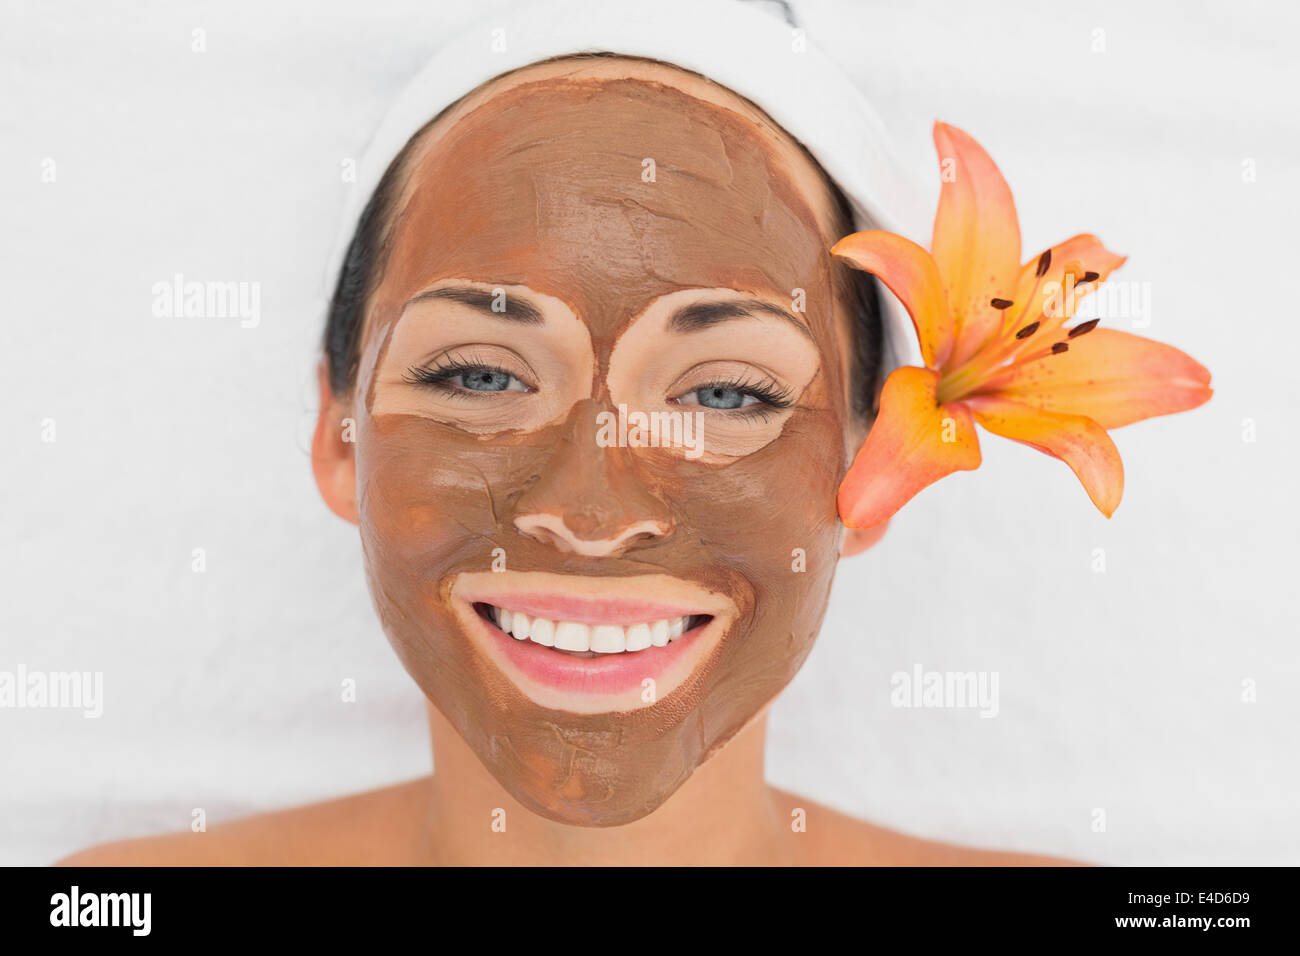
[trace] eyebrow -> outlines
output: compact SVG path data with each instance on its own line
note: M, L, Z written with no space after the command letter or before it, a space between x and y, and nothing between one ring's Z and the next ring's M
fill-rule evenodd
M676 310L669 322L669 330L678 333L701 331L730 320L755 317L755 313L765 313L784 319L811 340L812 334L806 324L798 320L791 312L758 298L748 298L738 300L693 303ZM432 300L454 301L476 309L490 316L529 325L544 325L544 318L540 308L524 297L518 295L504 296L505 312L492 308L498 299L495 293L478 289L452 286L432 289L418 294L407 302L407 307L421 301Z
M406 307L425 300L445 300L461 303L493 317L528 325L544 325L544 318L540 308L526 298L516 295L506 295L477 289L460 287L441 287L417 294L406 303ZM499 299L505 304L505 311L494 308Z
M792 313L760 299L751 298L731 301L697 303L685 306L674 313L668 324L669 331L681 333L700 331L733 319L754 317L754 313L767 313L784 319L793 325L803 334L811 339L813 335L806 324L798 320Z

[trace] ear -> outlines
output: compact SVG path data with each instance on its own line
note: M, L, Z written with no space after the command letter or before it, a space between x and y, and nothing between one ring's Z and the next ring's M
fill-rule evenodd
M876 544L885 534L889 525L889 519L873 527L865 529L846 528L844 537L841 543L840 553L841 557L850 557L862 553Z
M312 444L312 468L320 494L331 511L352 524L360 524L356 500L355 421L351 416L351 403L339 400L334 394L330 385L327 360L322 359L318 367L319 399L319 413Z

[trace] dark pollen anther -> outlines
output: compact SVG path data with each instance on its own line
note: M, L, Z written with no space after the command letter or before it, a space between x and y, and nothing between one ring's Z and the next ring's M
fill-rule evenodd
M1051 261L1051 250L1049 249L1040 256L1035 276L1041 278L1049 269Z
M1012 306L1015 303L1011 300L999 298L993 298L991 301L991 306L996 309L1000 310L1004 310Z
M1051 354L1059 354L1067 351L1069 347L1067 343L1062 341L1053 344L1051 350Z
M1040 323L1036 321L1019 330L1016 334L1016 339L1023 339L1033 334L1038 328Z
M1099 277L1099 273L1094 271L1089 271L1084 274L1082 281L1086 283L1094 281Z
M1067 334L1067 338L1074 338L1090 331L1098 325L1100 318L1094 318L1075 327L1069 330Z

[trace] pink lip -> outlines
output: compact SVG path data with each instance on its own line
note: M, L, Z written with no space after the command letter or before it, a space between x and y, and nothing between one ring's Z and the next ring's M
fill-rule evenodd
M475 596L475 600L513 611L558 622L565 621L588 624L612 624L624 626L704 613L698 608L686 608L636 599L589 597L549 593L519 593L513 592L497 596L487 593Z
M475 613L474 618L511 664L531 679L547 686L573 694L615 694L640 689L645 678L656 679L682 655L706 625L698 626L663 647L651 647L640 651L606 654L587 658L574 656L525 640L517 640ZM561 620L580 621L572 616L562 616ZM602 622L611 623L607 616Z

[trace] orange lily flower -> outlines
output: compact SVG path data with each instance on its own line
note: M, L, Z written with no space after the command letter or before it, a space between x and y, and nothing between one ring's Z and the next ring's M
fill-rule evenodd
M982 461L975 424L1061 459L1075 472L1096 507L1109 518L1123 495L1123 466L1108 429L1199 406L1212 396L1209 371L1174 347L1121 331L1099 327L1097 318L1066 329L1079 299L1096 289L1126 258L1110 252L1091 234L1076 235L1022 264L1018 219L1011 191L993 161L972 137L955 127L936 122L933 135L941 160L951 160L953 175L944 177L930 251L900 236L881 231L857 232L838 241L831 252L855 267L875 274L902 301L915 326L925 367L903 366L890 373L882 388L879 415L838 490L838 509L845 526L864 529L880 525L923 488L954 471L976 469Z

